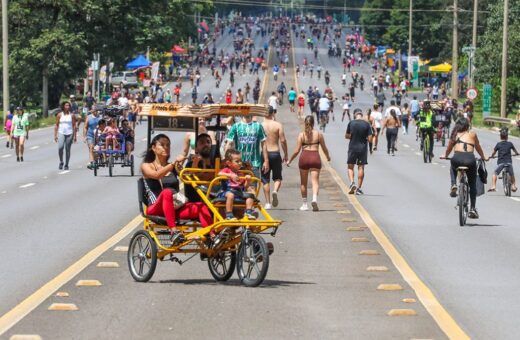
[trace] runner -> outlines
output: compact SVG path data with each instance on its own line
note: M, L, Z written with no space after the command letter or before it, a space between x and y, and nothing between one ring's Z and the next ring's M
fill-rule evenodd
M6 119L4 129L6 133L7 137L7 141L6 146L8 148L13 148L12 135L11 131L12 129L12 125L13 115L9 110L6 116Z
M291 112L295 112L295 102L297 95L297 94L293 87L291 87L291 88L287 95L288 95L288 99L290 106L290 110Z
M17 162L24 162L24 145L25 141L29 136L29 122L28 118L21 107L17 107L14 113L13 120L12 118L11 133L12 137L15 143L15 151L17 158Z
M346 132L345 138L350 140L349 144L347 166L348 164L348 176L350 181L349 194L354 194L361 195L364 193L361 189L364 179L364 168L367 163L368 153L368 144L371 140L374 133L370 125L370 123L363 119L363 115L361 110L356 110L353 121L349 122ZM357 186L354 180L354 166L358 165L358 181Z
M287 143L283 127L281 123L274 120L274 115L270 109L268 115L266 116L262 125L267 136L266 143L269 165L269 171L262 174L262 179L264 195L266 200L265 209L270 209L278 206L278 192L281 186L282 180L282 163L287 163L288 158ZM272 179L274 182L274 186L272 194L272 200L271 202L270 189L271 171L272 173ZM280 144L284 154L283 160L280 153L280 152Z

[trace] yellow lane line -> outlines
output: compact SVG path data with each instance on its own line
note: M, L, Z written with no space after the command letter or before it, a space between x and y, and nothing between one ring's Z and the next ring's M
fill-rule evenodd
M451 339L471 339L455 321L452 317L440 303L432 292L426 285L417 275L391 242L381 228L379 227L360 203L355 195L348 194L348 188L336 171L328 163L324 163L326 168L330 173L361 217L385 252L390 258L392 262L399 271L406 282L411 286L426 309L434 319L445 334ZM326 157L320 149L321 157Z
M261 89L259 95L259 103L265 102L264 101L264 93L265 87L267 83L267 77L269 72L270 72L269 66L271 47L270 43L267 52L267 58L265 59L267 67L266 71L264 73Z
M451 339L471 339L462 329L437 299L433 293L412 269L405 259L397 250L380 227L375 222L370 215L360 203L355 195L348 194L348 187L343 181L334 168L328 162L324 162L326 170L330 173L345 195L361 217L370 230L373 235L389 257L404 279L413 289L421 302L445 334ZM291 32L293 59L295 64L295 50L294 39ZM295 69L294 67L296 91L299 93L298 80ZM320 147L320 158L327 159Z
M72 279L105 252L124 238L129 234L143 221L142 217L138 215L118 232L85 255L79 260L66 269L61 273L36 291L11 310L0 317L0 335L2 335L37 307L61 287Z

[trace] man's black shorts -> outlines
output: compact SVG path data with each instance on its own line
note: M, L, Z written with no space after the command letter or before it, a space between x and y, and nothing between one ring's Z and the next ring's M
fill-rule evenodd
M282 180L282 162L283 164L282 158L280 152L268 152L269 167L269 171L266 173L262 173L262 178L261 179L263 184L270 183L271 173L272 171L272 179L273 181Z
M348 153L348 157L347 164L366 165L367 163L368 153L366 149L362 151L356 151L349 149Z

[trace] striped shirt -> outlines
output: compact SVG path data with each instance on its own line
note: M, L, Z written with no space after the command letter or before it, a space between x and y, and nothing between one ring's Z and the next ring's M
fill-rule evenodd
M234 142L236 149L241 152L242 161L251 163L252 167L258 168L262 166L263 160L261 146L261 142L266 141L266 134L262 125L258 122L252 122L248 123L244 122L235 123L228 132L227 140Z

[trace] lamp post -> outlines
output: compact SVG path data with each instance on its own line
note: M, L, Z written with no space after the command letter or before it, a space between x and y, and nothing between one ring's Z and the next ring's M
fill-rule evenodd
M504 10L503 19L503 34L502 57L501 85L501 102L500 111L501 117L505 118L507 115L506 105L507 105L506 97L507 89L507 64L508 52L507 48L508 28L508 0L504 0L504 5L503 12Z
M3 120L5 125L6 116L9 109L10 102L9 101L9 76L8 53L8 0L2 0L2 34L3 74Z

